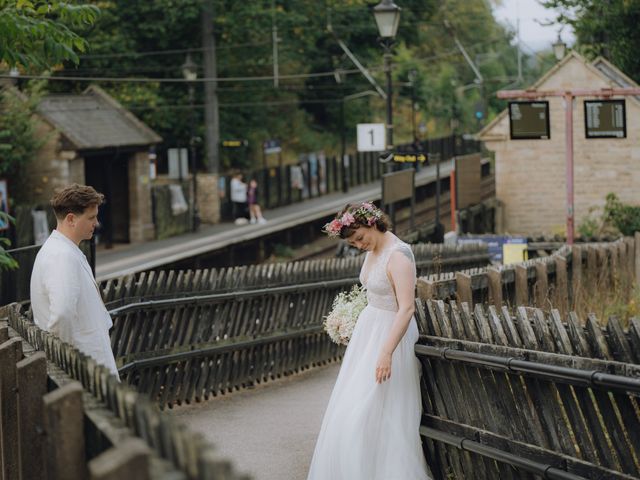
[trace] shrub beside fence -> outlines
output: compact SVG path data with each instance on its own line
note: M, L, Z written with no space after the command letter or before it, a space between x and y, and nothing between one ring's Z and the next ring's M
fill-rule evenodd
M626 479L637 478L640 473L640 417L638 406L640 391L640 367L637 354L631 347L640 341L638 320L634 320L629 332L624 332L615 317L610 318L605 331L592 316L581 322L576 313L569 313L566 327L557 308L548 313L536 308L518 307L514 316L505 305L500 308L462 303L427 300L418 311L422 333L416 352L423 366L422 386L424 415L421 429L429 462L438 477L502 479L520 478L527 473L550 478Z
M212 447L199 436L162 414L147 396L139 394L109 374L108 370L74 348L36 326L21 311L16 304L3 307L0 318L6 318L11 329L0 325L0 341L10 337L13 328L17 333L0 345L0 395L2 430L2 466L5 480L46 478L53 480L79 479L112 480L116 478L191 479L248 480L246 476L235 474L229 462L212 453ZM17 445L18 437L29 443ZM48 362L45 369L43 351ZM38 398L44 399L40 409ZM47 394L44 388L53 388Z

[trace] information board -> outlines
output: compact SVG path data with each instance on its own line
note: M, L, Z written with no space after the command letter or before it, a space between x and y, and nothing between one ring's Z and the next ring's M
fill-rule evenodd
M626 116L625 99L618 100L584 100L585 126L586 138L626 138Z
M550 139L549 113L549 103L546 101L515 101L509 103L510 138L514 140L525 139Z

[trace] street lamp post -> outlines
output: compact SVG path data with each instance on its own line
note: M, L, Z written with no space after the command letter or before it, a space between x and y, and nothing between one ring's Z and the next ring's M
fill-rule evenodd
M387 153L387 158L392 155L393 147L393 115L392 92L392 55L391 51L398 28L401 8L396 5L392 0L383 0L373 8L375 19L384 50L384 66L386 78L386 87L387 103L386 107L387 133L386 143Z
M188 53L185 62L182 66L182 70L183 76L188 83L188 90L190 110L190 130L189 151L190 163L192 174L192 199L191 203L192 217L192 231L197 231L200 224L200 218L198 209L197 194L197 175L196 152L195 118L194 99L194 83L197 78L197 66Z

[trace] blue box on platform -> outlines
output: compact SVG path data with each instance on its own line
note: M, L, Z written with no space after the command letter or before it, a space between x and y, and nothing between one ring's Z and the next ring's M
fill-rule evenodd
M503 264L503 248L505 244L527 244L527 238L525 237L501 235L465 235L457 238L457 244L474 243L481 242L487 244L491 262Z

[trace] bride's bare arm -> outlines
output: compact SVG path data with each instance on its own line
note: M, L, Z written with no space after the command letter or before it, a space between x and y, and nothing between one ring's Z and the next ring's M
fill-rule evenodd
M388 270L398 305L398 310L387 339L383 345L376 368L376 381L380 384L391 377L391 363L392 355L400 341L406 332L415 310L415 268L412 260L404 251L396 251L391 254L388 265Z

